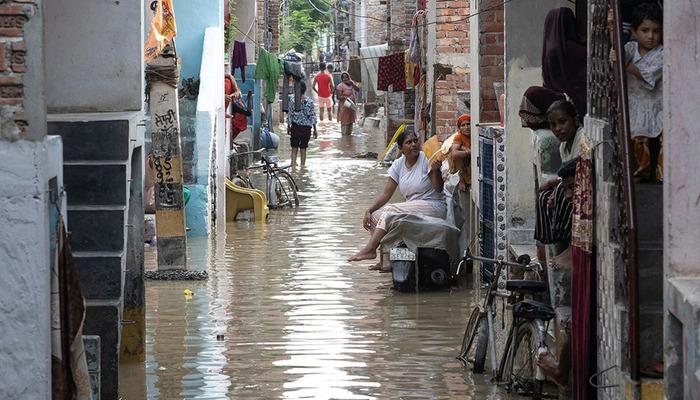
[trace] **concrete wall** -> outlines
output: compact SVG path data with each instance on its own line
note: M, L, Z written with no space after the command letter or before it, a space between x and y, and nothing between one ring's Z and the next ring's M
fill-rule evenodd
M199 95L197 103L195 128L196 134L196 184L190 186L191 198L186 210L187 225L191 228L190 236L205 236L213 230L212 221L220 219L225 221L225 197L224 186L226 151L224 117L224 99L223 86L221 82L224 72L221 57L223 53L223 30L217 27L206 29L204 41L200 74L201 78Z
M4 160L0 167L0 237L3 278L0 282L0 312L3 316L3 322L0 326L0 373L2 380L0 387L0 399L51 399L50 290L51 264L50 245L55 238L50 236L51 230L50 213L54 207L49 201L49 180L56 177L61 187L61 138L49 137L42 141L0 141L0 159Z
M140 110L143 104L142 97L143 67L141 62L143 50L143 39L142 32L143 10L139 2L131 0L117 2L69 0L47 1L45 5L45 49L46 59L51 61L46 64L46 102L50 112L62 113L79 112L99 112Z
M533 243L532 235L535 219L534 178L532 165L531 136L529 128L523 128L518 114L523 94L529 86L542 85L541 66L544 21L548 12L554 8L565 6L569 2L562 0L542 0L535 2L510 2L505 5L505 88L506 96L505 124L507 135L507 158L508 162L507 185L507 200L509 236L511 244Z
M178 55L181 59L181 66L180 77L183 79L192 77L199 78L203 52L204 34L206 28L214 26L223 27L223 2L220 0L200 0L196 1L186 0L173 0L178 32L176 39L176 43ZM223 60L223 51L219 58Z
M697 72L700 68L700 32L697 28L697 22L700 15L694 2L667 2L664 9L664 129L669 140L664 140L664 271L667 281L664 289L665 301L665 337L666 399L695 398L700 391L700 351L698 339L699 328L698 317L700 282L700 248L697 244L697 234L700 223L699 195L700 191L700 176L693 173L693 168L697 163L697 156L700 152L700 141L698 141L697 106L700 102L700 82L697 78Z

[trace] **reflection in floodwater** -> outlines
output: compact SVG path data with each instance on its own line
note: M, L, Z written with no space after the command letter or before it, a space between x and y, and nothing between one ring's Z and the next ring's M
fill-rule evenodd
M464 289L420 294L404 294L391 291L391 276L367 271L367 264L351 265L344 260L366 241L367 233L361 228L361 215L384 185L386 169L369 160L351 158L356 153L382 151L383 136L357 133L351 137L340 137L338 125L324 122L319 127L319 139L312 141L305 171L293 171L300 187L301 206L295 210L271 210L269 223L235 222L213 239L190 239L191 268L208 268L210 279L205 282L147 282L147 352L145 374L148 399L226 399L315 398L319 399L454 398L497 399L504 398L482 377L474 378L455 360L471 296ZM123 399L142 399L137 385L122 384ZM122 375L132 380L137 372L123 366ZM154 253L147 251L147 268L153 268ZM186 288L195 293L188 301L182 293ZM282 136L282 149L288 148L287 136Z

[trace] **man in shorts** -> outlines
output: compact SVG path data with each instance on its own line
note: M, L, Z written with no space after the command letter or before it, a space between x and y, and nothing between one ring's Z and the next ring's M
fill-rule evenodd
M318 96L319 110L319 120L322 121L324 117L324 108L328 111L328 121L332 120L332 115L333 103L332 99L333 91L333 77L327 70L326 63L319 63L320 72L313 78L312 89Z

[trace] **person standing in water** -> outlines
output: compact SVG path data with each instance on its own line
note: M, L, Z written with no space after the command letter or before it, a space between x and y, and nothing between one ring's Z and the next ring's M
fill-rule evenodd
M327 70L327 65L322 61L319 65L320 70L318 74L313 78L312 89L318 96L319 114L319 119L321 122L324 118L324 109L327 110L328 116L328 120L331 121L332 117L333 101L332 97L333 93L333 77Z

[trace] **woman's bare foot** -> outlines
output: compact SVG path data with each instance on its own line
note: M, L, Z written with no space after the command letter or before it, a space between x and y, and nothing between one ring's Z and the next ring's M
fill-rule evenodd
M352 262L356 261L369 260L375 259L377 255L376 256L376 251L372 251L364 249L349 258L348 257L347 261Z
M369 271L380 271L382 270L382 266L381 263L377 263L370 266L368 268Z
M559 366L558 362L551 353L548 352L538 355L536 363L538 367L542 369L546 377L556 384L560 386L567 386L567 378L560 376L562 375L559 370Z

